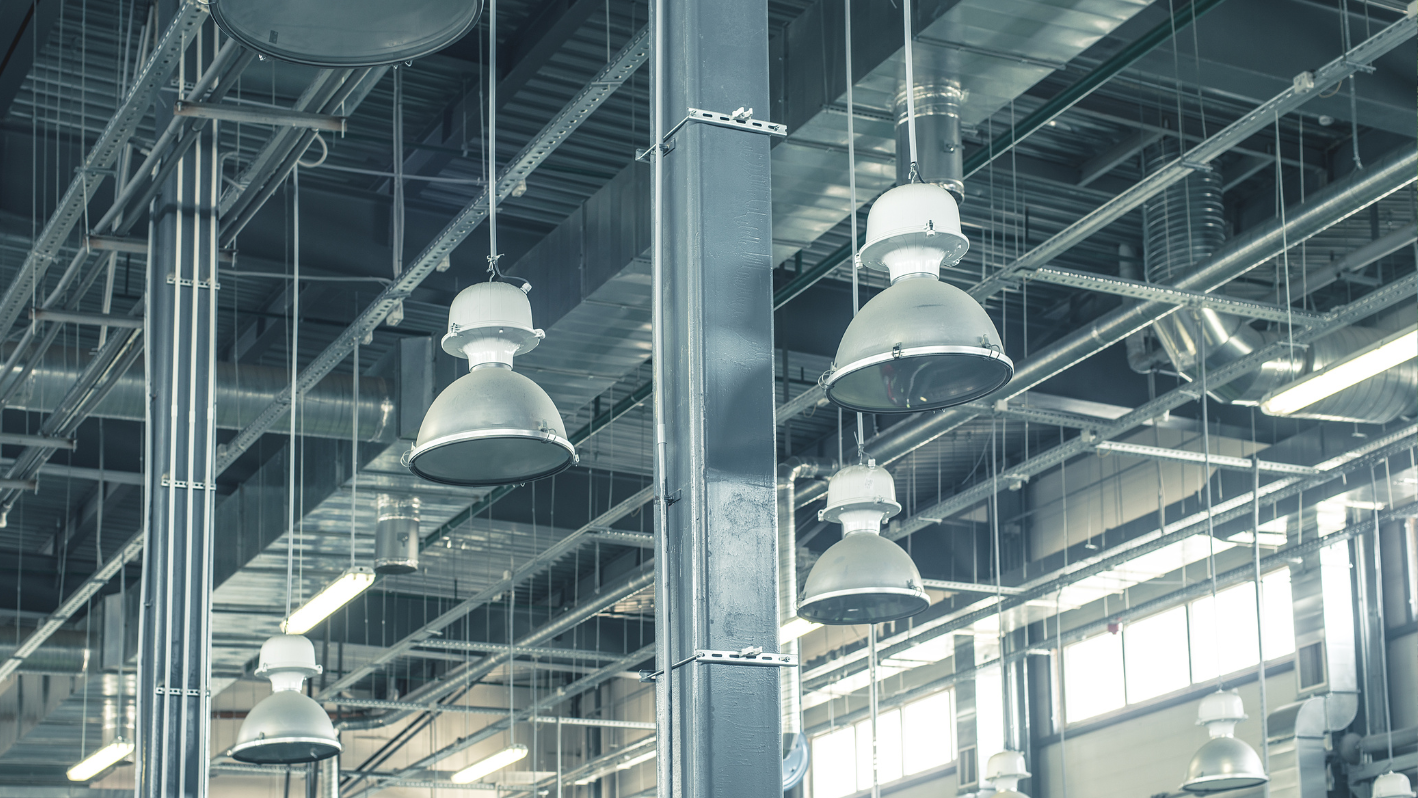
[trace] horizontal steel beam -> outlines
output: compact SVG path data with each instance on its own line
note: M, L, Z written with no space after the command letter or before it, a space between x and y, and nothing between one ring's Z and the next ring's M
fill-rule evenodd
M109 251L128 254L136 254L146 256L148 252L148 243L146 239L125 236L89 235L84 238L84 246L91 251ZM223 249L218 251L218 263L234 264L236 260L236 251L229 249Z
M1250 111L1234 122L1143 179L1070 226L988 277L969 290L971 297L980 301L1015 283L1026 272L1044 267L1056 257L1141 205L1148 199L1197 170L1208 170L1213 160L1330 87L1342 81L1380 57L1412 39L1418 32L1418 21L1412 16L1405 16L1313 72L1298 74L1290 87Z
M271 108L265 108L219 103L177 101L173 111L174 116L257 124L345 133L348 117Z
M1251 471L1255 465L1249 458L1230 456L1185 450L1110 441L1099 441L1094 447L1099 453L1117 453L1131 456L1206 464L1221 468L1245 471ZM1312 475L1320 472L1315 467L1267 461L1261 460L1259 464L1260 470L1268 472L1297 475Z
M56 449L71 450L75 449L75 442L68 438L52 437L34 434L10 433L0 433L0 444L40 447Z
M622 655L588 650L514 645L510 649L513 654L524 656L608 661L618 658ZM425 640L417 645L421 648L499 654L509 652L509 645L504 644L451 640Z
M986 593L997 593L1001 595L1014 595L1021 592L1019 588L1007 586L1000 586L984 584L933 579L921 579L922 586L929 589L959 592Z
M1185 307L1206 308L1247 318L1283 322L1293 322L1307 325L1322 320L1322 314L1277 305L1234 298L1220 294L1194 291L1110 276L1092 274L1054 267L1042 267L1029 272L1026 279L1145 300L1170 303Z
M57 323L68 323L134 329L142 329L145 322L144 318L134 316L59 310L31 309L31 318L37 321L45 321Z
M348 699L336 698L326 702L332 705L343 707L402 710L436 713L494 715L505 718L509 715L507 708L371 699ZM530 720L543 725L555 725L559 724L590 727L653 730L656 725L652 722L646 722L606 719L569 717L540 715ZM618 655L612 659L620 659L625 655Z
M6 490L27 491L31 491L37 489L37 480L31 479L27 480L23 479L16 479L0 478L0 489Z

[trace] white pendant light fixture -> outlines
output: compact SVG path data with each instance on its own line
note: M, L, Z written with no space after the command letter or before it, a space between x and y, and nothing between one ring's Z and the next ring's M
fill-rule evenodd
M521 289L496 280L502 275L498 268L497 201L501 183L496 178L496 80L488 80L488 176L489 282L474 284L459 293L449 310L448 332L441 341L444 352L469 360L469 373L455 381L436 398L425 415L414 448L406 455L405 464L416 474L435 483L470 486L488 486L516 484L548 477L574 465L578 458L553 401L537 384L512 370L514 357L532 351L545 336L541 330L532 327L531 307L526 295L531 286L524 281ZM497 64L496 0L489 7L489 64Z
M405 0L393 6L385 0L217 0L205 4L224 33L256 52L285 61L327 68L365 67L406 62L434 53L461 38L476 24L482 12L482 0Z
M1412 326L1404 330L1385 337L1322 369L1267 394L1261 401L1261 410L1267 414L1281 416L1296 413L1342 390L1356 385L1385 371L1418 357L1418 326Z
M829 480L827 505L819 514L819 519L843 525L843 538L827 550L814 565L806 581L797 616L812 622L833 625L880 623L915 615L930 606L918 569L903 548L880 535L881 522L899 513L901 508L895 499L894 481L890 474L870 461L865 465L846 466Z
M338 755L343 749L328 715L320 705L302 692L306 678L319 674L323 669L316 663L313 645L306 637L287 634L272 637L263 644L256 674L270 680L274 692L251 709L238 731L237 743L226 753L238 761L255 764L294 764L314 762Z
M135 750L135 743L119 736L106 745L98 749L70 768L65 772L68 779L76 782L92 780L123 760Z
M1234 726L1246 717L1241 698L1234 692L1218 691L1207 696L1202 700L1198 712L1198 725L1206 725L1210 739L1199 749L1190 762L1182 789L1195 793L1211 793L1258 786L1269 781L1257 752L1245 742L1234 737Z
M858 310L843 336L831 366L821 380L828 398L846 409L864 413L906 413L950 407L984 397L1006 384L1015 372L994 325L982 307L965 292L939 280L941 266L956 265L970 247L962 231L956 199L943 187L918 181L913 56L910 1L902 6L904 35L910 183L889 190L876 201L868 215L865 246L854 256L855 267L888 271L892 284ZM853 215L856 211L854 139L849 127L849 162ZM852 239L855 248L856 226L852 219Z
M531 307L523 291L507 283L483 282L467 287L456 297L450 310L448 330L442 341L445 352L469 359L470 371L449 386L433 402L422 422L415 446L407 456L407 467L423 478L443 484L485 486L520 483L551 476L577 463L574 445L567 438L563 422L551 398L531 380L511 370L514 356L531 351L543 337L542 331L531 328Z
M1019 781L1032 775L1026 769L1023 753L1007 749L991 756L986 765L986 779L995 789L995 798L1028 798L1017 790Z
M524 758L529 754L527 746L518 744L508 747L453 774L449 780L455 783L464 784L476 781Z
M289 635L299 635L304 634L368 589L375 581L376 576L373 570L362 566L352 566L298 609L290 614L281 624L282 631Z
M1409 780L1404 774L1389 771L1375 778L1371 794L1372 798L1414 798L1415 793Z

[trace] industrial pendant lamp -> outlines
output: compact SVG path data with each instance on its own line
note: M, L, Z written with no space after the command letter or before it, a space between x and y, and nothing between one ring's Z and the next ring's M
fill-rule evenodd
M477 23L483 8L482 0L403 0L395 4L384 0L213 0L207 5L221 30L249 49L280 60L326 68L368 67L409 61L434 53L461 38Z
M859 256L859 267L889 271L892 285L866 303L850 324L823 382L828 398L851 411L878 413L918 412L966 403L990 394L1010 381L1015 367L1004 353L999 335L984 309L965 292L939 279L940 266L957 264L970 245L961 230L957 203L947 190L935 184L914 183L890 189L869 211L865 244Z
M991 756L986 765L986 778L995 789L995 798L1028 798L1017 790L1019 781L1032 775L1026 769L1023 753L1017 751L1005 750Z
M1407 777L1401 773L1396 773L1391 770L1375 778L1371 792L1372 798L1414 798L1415 793Z
M1257 786L1269 781L1259 756L1247 743L1234 737L1234 726L1246 717L1241 698L1234 692L1219 691L1204 697L1198 711L1198 724L1207 726L1210 738L1197 752L1190 762L1182 789L1195 793L1212 793Z
M249 712L238 733L236 743L227 754L238 761L256 764L296 764L314 762L338 755L343 750L328 715L318 703L301 692L306 678L319 674L322 670L315 660L313 645L307 638L297 635L278 635L267 640L262 647L256 675L269 678L274 692L259 703Z
M450 385L435 399L424 418L415 445L406 458L406 465L417 475L434 482L453 485L484 486L521 483L550 476L577 463L574 445L567 438L562 419L550 397L535 382L511 370L514 356L533 350L545 333L532 327L531 307L523 290L502 282L483 282L467 287L455 298L449 313L448 332L442 340L444 352L469 359L470 371Z
M870 460L867 465L848 466L838 471L829 481L827 505L819 514L820 520L843 524L843 538L827 550L814 565L806 581L797 615L808 620L829 625L874 624L915 615L930 606L919 572L909 555L896 543L880 536L880 523L901 511L895 499L894 481L890 474Z

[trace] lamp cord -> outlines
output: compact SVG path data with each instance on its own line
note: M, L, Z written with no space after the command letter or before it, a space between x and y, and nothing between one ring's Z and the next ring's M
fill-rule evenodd
M848 217L852 251L852 265L851 274L853 319L858 314L860 303L859 280L858 271L861 267L858 246L856 168L854 119L855 111L853 88L854 77L853 73L851 0L844 0L844 22L848 155L849 161L849 212ZM856 443L858 465L865 463L864 413L856 412ZM839 467L841 459L839 452Z
M292 248L293 278L291 285L291 345L290 358L291 390L289 414L289 474L286 607L285 618L289 619L292 611L294 584L294 558L296 523L296 488L297 484L296 463L297 447L298 361L300 296L300 269L299 164L291 170L292 190Z
M498 262L501 257L498 247L496 214L499 185L496 168L496 113L497 79L497 0L488 0L489 38L488 83L488 145L487 150L488 172L488 207L489 241L488 269L491 280L501 276L498 267Z
M912 6L911 0L903 0L903 13L904 51L907 112L908 140L910 164L908 182L919 182L918 155L916 130L914 86Z

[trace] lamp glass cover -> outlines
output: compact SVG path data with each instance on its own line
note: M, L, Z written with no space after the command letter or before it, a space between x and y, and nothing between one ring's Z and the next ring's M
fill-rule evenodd
M1185 791L1195 793L1212 793L1257 786L1269 781L1258 754L1245 742L1230 736L1218 736L1208 740L1196 753L1189 764L1186 779L1182 786Z
M798 611L800 617L823 624L841 625L885 622L915 615L929 607L929 600L921 584L919 572L909 555L896 543L871 532L857 532L848 535L828 549L814 565L807 579Z
M414 60L442 49L469 32L481 16L483 0L403 0L397 4L381 0L214 0L208 5L220 29L249 49L280 60L327 68L375 66Z
M333 726L324 709L310 697L294 690L280 690L263 699L249 712L238 733L236 743L227 754L238 761L255 764L296 764L314 762L337 755L343 750Z

